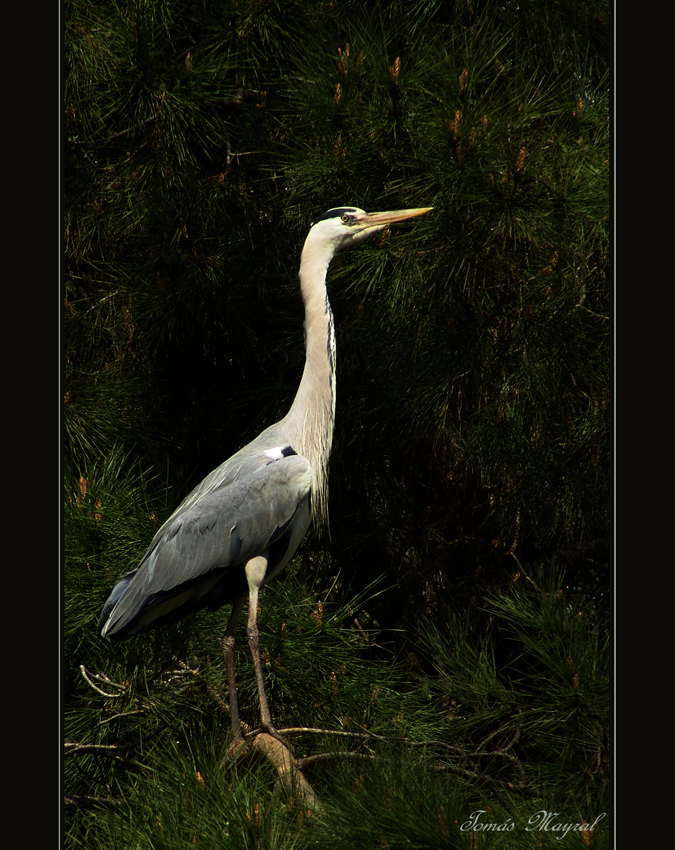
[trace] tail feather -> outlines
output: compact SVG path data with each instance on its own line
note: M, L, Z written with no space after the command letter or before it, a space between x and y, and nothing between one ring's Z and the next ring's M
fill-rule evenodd
M108 598L100 615L97 627L102 636L106 636L109 625L110 616L117 603L123 596L130 582L138 570L134 569L121 577Z

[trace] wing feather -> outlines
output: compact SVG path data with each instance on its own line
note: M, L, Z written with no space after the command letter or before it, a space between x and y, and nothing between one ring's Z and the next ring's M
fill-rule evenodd
M207 595L230 568L244 564L251 558L262 553L291 528L301 506L307 503L311 489L311 468L306 458L296 454L251 458L240 464L235 475L223 475L220 484L206 479L178 508L159 530L136 570L123 576L111 594L101 615L99 626L103 635L123 637L151 627L153 620L184 609L187 614L206 604Z

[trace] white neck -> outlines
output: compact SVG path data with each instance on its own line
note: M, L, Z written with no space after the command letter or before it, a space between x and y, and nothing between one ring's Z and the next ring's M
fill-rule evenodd
M327 525L327 467L332 443L335 412L335 364L336 352L333 319L326 289L326 273L334 252L317 240L312 240L311 235L307 239L302 253L299 273L301 292L305 309L305 335L306 357L302 378L292 406L283 421L291 443L297 452L310 460L313 476L312 499L314 520L320 525Z

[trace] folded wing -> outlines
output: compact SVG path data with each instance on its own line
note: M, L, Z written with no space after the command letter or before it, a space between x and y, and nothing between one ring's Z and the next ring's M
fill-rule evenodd
M268 554L267 578L287 563L308 527L310 514L311 470L308 461L288 447L278 447L240 464L236 475L223 466L219 484L215 472L187 498L159 530L137 568L122 577L112 592L101 614L99 628L104 637L123 638L178 619L205 606L215 608L232 601L247 590L243 565L257 555Z

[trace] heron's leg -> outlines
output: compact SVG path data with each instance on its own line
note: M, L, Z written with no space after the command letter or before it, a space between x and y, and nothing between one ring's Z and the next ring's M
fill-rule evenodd
M236 688L234 660L235 632L238 619L244 600L244 595L234 601L222 642L227 678L232 730L233 734L233 746L243 743Z
M249 645L254 665L260 704L261 718L261 726L266 732L268 727L272 727L271 715L265 691L259 644L259 631L257 617L259 590L263 582L267 566L267 558L263 556L258 556L247 562L245 569L249 587L249 604L247 630Z
M259 589L263 582L267 567L267 557L263 555L254 558L247 562L245 569L249 586L249 605L247 629L250 650L254 665L259 697L261 717L261 729L276 738L290 750L288 742L278 733L273 724L264 685L263 671L260 656L258 618L258 603Z

